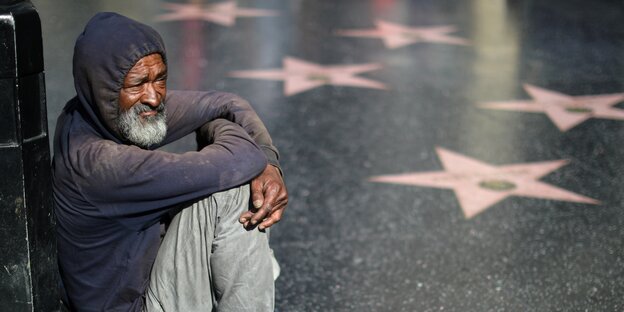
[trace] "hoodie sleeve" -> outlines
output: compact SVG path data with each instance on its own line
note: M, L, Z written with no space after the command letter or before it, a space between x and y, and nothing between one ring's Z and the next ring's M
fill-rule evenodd
M100 210L104 216L119 220L130 228L142 228L157 221L169 208L207 195L243 184L259 174L266 165L266 158L257 145L241 127L228 121L219 119L211 123L213 143L198 151L181 154L144 150L132 145L123 145L108 141L96 141L77 150L74 165L74 180L85 199Z
M264 153L269 163L279 168L279 151L274 147L270 136L266 128L249 103L242 98L234 94L215 91L188 91L170 90L167 95L166 101L168 132L163 145L174 141L199 129L207 122L217 118L227 119L241 126Z

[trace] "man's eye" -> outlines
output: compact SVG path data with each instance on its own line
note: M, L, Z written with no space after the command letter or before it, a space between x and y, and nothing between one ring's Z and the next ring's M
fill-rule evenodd
M135 85L123 88L128 92L137 92L141 90L142 88L142 84L138 84L140 85Z

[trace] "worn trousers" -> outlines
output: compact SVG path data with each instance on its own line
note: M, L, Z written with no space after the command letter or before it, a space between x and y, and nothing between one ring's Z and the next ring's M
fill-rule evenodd
M268 243L267 233L256 229L246 230L238 221L240 214L249 209L250 201L249 184L214 194L178 212L172 220L160 246L151 274L145 297L145 312L171 312L216 311L223 312L274 311L274 259Z

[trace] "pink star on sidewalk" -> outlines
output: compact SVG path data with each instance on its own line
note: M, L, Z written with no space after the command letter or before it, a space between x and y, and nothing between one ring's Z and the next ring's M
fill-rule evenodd
M457 197L466 218L471 218L498 202L511 195L594 204L599 204L598 201L542 182L538 179L567 164L567 160L561 160L521 164L494 166L466 156L438 147L436 151L441 160L445 171L400 174L373 177L369 180L375 182L414 185L428 187L453 189Z
M284 94L288 96L321 86L325 85L346 86L387 90L387 88L384 84L373 80L355 76L357 74L364 73L382 68L381 64L371 63L365 64L325 66L305 61L292 57L285 57L283 60L283 69L256 70L236 71L230 73L229 77L269 80L284 80Z
M241 8L238 8L235 1L227 1L218 3L202 6L204 5L193 3L184 4L174 3L164 3L163 7L171 12L157 16L155 20L160 21L193 20L203 20L225 26L233 26L237 17L276 16L277 12L269 10Z
M590 118L600 118L607 119L624 120L624 110L612 107L618 103L624 101L624 93L603 95L583 96L571 96L538 87L525 83L524 88L529 95L533 98L533 101L514 101L486 103L478 106L484 108L502 110L545 113L563 133Z
M460 45L468 45L470 42L465 39L447 35L452 32L456 31L456 27L450 25L427 27L409 27L402 25L388 22L381 20L375 20L376 28L372 29L350 30L341 30L336 33L341 36L377 38L381 38L388 49L393 49L419 42L433 42Z

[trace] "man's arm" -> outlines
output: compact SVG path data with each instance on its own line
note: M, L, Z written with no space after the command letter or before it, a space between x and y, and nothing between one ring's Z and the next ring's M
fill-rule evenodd
M258 225L260 229L268 228L280 220L288 201L288 196L279 164L279 155L277 149L273 146L271 138L266 128L249 103L235 94L213 91L206 92L196 91L169 91L166 102L168 118L168 135L163 144L166 144L184 136L198 129L198 141L208 140L206 133L202 129L206 122L218 118L223 118L239 124L261 148L268 160L269 164L259 176L252 180L251 187L252 199L255 210L246 213L241 216L240 220L246 227Z
M165 101L167 116L168 133L162 145L168 144L197 130L210 121L219 118L228 120L241 126L265 154L269 163L279 168L279 155L277 150L273 145L271 138L266 128L254 110L248 102L239 96L230 93L215 91L188 91L170 90Z
M260 230L267 228L280 221L284 210L288 202L288 194L282 176L281 170L276 166L269 163L260 175L251 181L251 197L254 208L254 211L248 211L242 214L239 220L247 229L257 225ZM212 143L213 138L211 136L210 126L211 121L200 128L197 132L197 144L200 149Z
M97 207L104 216L118 220L132 228L140 228L155 222L170 207L200 198L216 192L234 187L249 181L260 174L267 165L266 159L259 148L241 127L228 121L219 119L212 122L210 126L214 137L214 142L199 151L181 154L169 153L157 150L149 151L134 146L117 144L113 142L98 140L75 151L77 156L72 164L73 180L86 200Z

